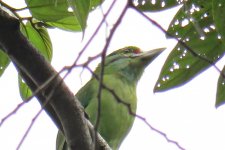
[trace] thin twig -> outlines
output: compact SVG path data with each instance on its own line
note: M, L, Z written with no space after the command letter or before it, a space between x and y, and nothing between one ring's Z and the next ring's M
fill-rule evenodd
M39 115L40 115L43 109L40 109L38 112L31 121L30 125L29 125L24 134L19 143L20 144L18 144L16 149L19 150L26 138L31 129Z
M95 128L97 132L97 130L99 125L101 114L101 101L102 87L104 75L105 62L106 52L107 54L107 49L115 32L126 12L128 8L129 7L128 2L127 2L122 11L119 17L115 23L110 31L108 38L106 39L106 43L102 51L101 60L102 58L100 70L99 85L97 97L98 102L97 111L98 109L97 114L97 118L95 124Z
M85 45L81 50L78 55L78 56L74 62L71 66L71 67L76 66L77 63L84 52L92 41L97 34L101 28L103 24L106 19L107 15L108 16L112 9L115 4L116 0L114 0L105 14L102 19L95 31L91 36Z
M20 103L13 109L13 110L4 117L1 119L0 126L1 127L5 121L17 112L24 104L28 102L29 101L24 101Z
M138 115L131 110L130 104L125 102L119 98L115 92L111 89L107 88L103 83L104 66L105 62L105 58L108 46L114 33L121 21L126 11L130 5L127 4L129 4L128 2L124 9L117 21L111 30L108 38L104 48L101 54L102 54L102 62L99 83L99 100L100 102L101 100L101 94L102 88L106 89L107 90L113 95L118 102L123 104L123 105L127 106L128 109L130 114L140 119L144 122L154 131L164 136L167 141L173 143L179 147L180 149L185 150L177 142L169 139L166 134L151 126L149 122L143 117ZM63 79L66 77L73 68L78 66L77 63L77 62L89 44L93 39L101 27L104 22L106 17L113 7L110 7L110 8L104 17L96 30L84 47L79 54L79 55L75 61L74 64L69 67L64 67L59 73L59 74L64 71L66 70L67 72ZM41 109L39 111L32 120L31 124L30 125L25 133L18 146L18 149L20 146L23 142L29 132L35 121L38 117L42 111L44 107L49 101L50 98L48 98L48 99ZM36 90L38 91L36 94L41 91L42 91L45 86L49 85L49 81L50 83L58 74L56 76L52 77ZM172 36L170 34L165 31L162 27L153 20L150 21L154 24L166 34L170 36ZM183 42L179 40L177 41L187 46L184 46L189 50L191 49ZM203 57L201 56L200 56L195 52L190 51L194 54L193 55L200 57ZM89 59L87 64L91 61L94 59ZM98 118L100 118L100 112L102 111L98 111L99 115ZM149 18L148 17L144 15L148 19L149 21ZM18 108L14 109L17 111ZM115 4L113 3L111 6L112 6ZM208 60L207 62L210 60L206 59ZM214 62L213 65L215 65ZM85 67L85 66L86 65L82 66ZM94 74L93 71L92 74ZM100 103L99 101L99 105L100 105ZM98 126L98 125L99 124L95 125ZM57 87L53 88L54 89Z
M44 109L47 104L50 103L51 99L52 101L51 97L52 97L54 93L57 88L58 87L62 84L65 78L65 77L61 79L60 82L59 82L53 86L51 91L47 97L45 102L42 104L41 108L31 121L30 125L29 126L21 139L17 147L17 150L19 149L25 140L31 129L33 125L37 119L38 117Z
M33 92L32 91L32 95L22 102L17 105L13 110L4 117L1 119L0 126L1 127L6 120L17 112L23 105L27 103L38 94L42 92L42 90L46 88L50 83L52 80L56 78L59 74L55 74L57 75L53 76L41 85Z

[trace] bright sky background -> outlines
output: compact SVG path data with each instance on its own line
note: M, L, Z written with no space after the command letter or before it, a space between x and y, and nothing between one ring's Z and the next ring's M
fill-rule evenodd
M217 80L219 73L212 67L187 84L181 87L166 92L153 94L153 88L161 68L169 52L175 43L173 40L166 40L164 34L134 11L130 10L126 15L120 27L117 29L108 51L112 51L125 46L134 45L146 50L162 47L168 47L168 49L153 62L146 70L138 85L137 93L138 97L138 109L137 114L145 117L150 124L161 131L167 134L169 138L178 142L188 150L224 150L225 146L224 142L225 136L225 107L223 106L216 109L214 108ZM90 17L84 41L81 43L82 37L82 33L72 33L59 30L50 30L50 34L53 42L54 53L52 65L58 70L66 65L70 65L77 56L77 54L97 25L101 17L100 11L90 14ZM9 118L5 122L0 128L0 141L1 149L14 150L25 132L35 114L39 111L40 107L37 101L34 99L24 106L14 115ZM120 148L122 150L134 149L150 150L148 149L161 150L177 150L178 148L173 144L166 141L164 137L153 131L141 120L136 119L132 130ZM54 150L57 129L45 113L43 112L36 121L21 148L23 150ZM0 119L4 117L16 107L21 102L18 90L16 72L12 64L0 79L0 89L1 93L0 108ZM80 79L80 69L75 69L66 80L69 87L75 93L86 83L91 76L87 71L83 72ZM106 30L103 28L88 49L81 61L85 61L87 57L99 53L104 45ZM166 29L176 11L170 10L157 14L153 13L148 15L157 21ZM221 60L217 65L221 68L224 64L225 60ZM90 66L94 69L97 64L97 61ZM116 15L119 11L115 10L111 19ZM118 4L117 8L121 7Z

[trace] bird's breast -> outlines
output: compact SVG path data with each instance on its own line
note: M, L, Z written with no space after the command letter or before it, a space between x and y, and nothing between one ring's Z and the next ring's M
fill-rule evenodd
M107 140L111 147L117 147L122 143L120 143L125 137L129 131L132 126L134 119L134 118L131 114L130 109L134 114L136 111L137 100L136 97L136 87L126 82L125 82L119 78L117 78L110 76L105 76L104 79L104 85L111 89L114 92L111 92L106 89L102 88L100 103L97 97L93 98L92 102L86 107L86 111L88 114L92 123L95 124L97 119L97 117L100 117L100 121L98 127L100 134ZM100 115L101 116L97 116L97 112L100 110Z

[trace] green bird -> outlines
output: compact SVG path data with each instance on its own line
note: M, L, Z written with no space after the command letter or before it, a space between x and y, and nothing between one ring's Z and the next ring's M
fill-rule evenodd
M98 106L101 106L100 118L98 126L98 131L102 137L106 140L110 147L114 150L118 150L122 142L126 136L129 132L132 126L134 121L134 117L129 112L128 107L123 104L118 102L114 95L106 89L102 88L101 97L101 103L102 104L98 105L98 97L99 81L93 76L90 81L86 83L86 85L79 90L76 96L84 107L89 119L94 126L97 119ZM144 71L145 67L152 62L152 60L162 52L164 48L157 49L146 52L142 52L138 47L130 46L117 50L110 54L105 58L104 73L103 80L103 84L110 89L112 89L119 98L121 100L129 105L133 113L137 112L136 111L137 104L136 87L139 80ZM63 134L59 131L57 138L57 150L66 150L67 146ZM101 70L100 64L94 72L99 78Z

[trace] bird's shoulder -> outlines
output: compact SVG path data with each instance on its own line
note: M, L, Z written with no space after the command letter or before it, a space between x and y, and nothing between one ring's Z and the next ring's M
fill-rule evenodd
M95 79L93 78L89 80L76 94L76 96L83 106L85 109L86 107L89 103L90 100L97 95L98 83L99 82Z
M123 93L123 91L126 92L128 92L132 94L135 94L135 85L133 85L119 74L105 74L104 77L103 81L103 85L107 88L112 90L117 94L122 96L126 94L128 93ZM85 108L86 108L91 100L97 97L99 86L99 81L95 78L93 78L85 84L77 93L76 96L79 100L83 106ZM107 90L103 87L102 86L103 90ZM109 93L108 91L107 93ZM127 90L124 90L125 89Z

